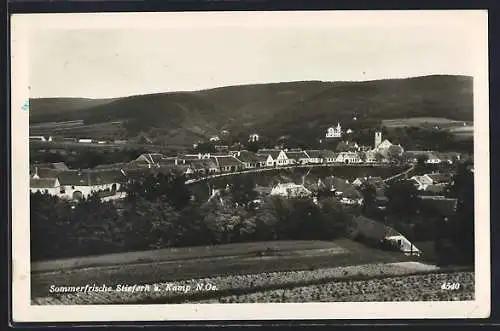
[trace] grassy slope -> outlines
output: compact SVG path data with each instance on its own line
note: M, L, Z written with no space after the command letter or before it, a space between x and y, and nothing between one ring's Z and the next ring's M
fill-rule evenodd
M48 100L32 100L30 118L31 122L55 121L83 119L88 123L93 123L129 119L133 119L135 130L129 129L131 134L135 131L159 131L160 136L172 143L190 143L217 133L222 129L227 129L236 134L243 135L257 129L262 135L274 138L288 134L293 135L316 134L337 121L348 122L355 113L359 118L374 119L384 119L408 117L441 117L468 122L473 119L472 78L460 76L427 76L408 79L361 82L304 82L235 86L195 92L166 93L127 97L114 100L94 100L94 105L78 100L73 106L69 100L52 99ZM54 107L48 112L51 101Z
M32 296L45 296L50 285L65 285L70 284L74 286L89 284L103 284L112 285L122 283L135 284L147 284L185 279L208 277L217 275L250 274L275 271L296 270L306 270L320 268L383 262L397 262L410 260L401 253L388 252L372 249L346 239L342 239L331 243L305 242L300 244L293 244L289 242L255 243L221 246L211 249L202 247L173 250L166 255L166 251L159 252L155 251L141 253L141 259L156 260L155 262L139 262L137 253L124 257L119 260L111 256L96 258L95 267L90 267L87 259L87 267L82 269L67 269L72 267L76 262L62 262L52 263L52 267L59 265L60 269L54 272L31 273ZM327 252L317 255L308 255L302 251L320 247L342 248L349 253L334 254ZM258 257L254 252L270 246L276 250L272 256ZM293 250L299 254L291 254L290 249L295 245L303 252ZM228 254L227 258L220 258L219 254ZM278 254L287 250L290 254ZM46 264L47 271L52 269Z

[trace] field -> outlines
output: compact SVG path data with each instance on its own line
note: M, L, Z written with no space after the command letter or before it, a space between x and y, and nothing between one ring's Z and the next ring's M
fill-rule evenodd
M32 297L43 297L47 295L50 285L68 285L103 284L114 285L122 283L133 284L150 284L166 281L221 276L251 274L282 271L308 270L374 263L387 263L409 261L408 257L396 252L388 252L370 248L346 239L341 239L334 242L305 241L301 242L269 242L223 245L215 247L196 247L113 255L47 262L34 263L31 278Z
M471 122L458 121L445 118L433 117L412 117L410 118L404 118L388 119L382 120L383 125L389 128L403 127L416 126L426 126L431 127L438 126L441 128L449 128L463 126L465 122L468 126Z
M297 271L272 272L199 278L153 283L149 283L150 288L134 292L119 291L117 287L109 287L108 291L81 293L66 293L62 292L43 297L38 297L33 300L33 304L154 304L177 303L240 303L265 302L362 301L409 301L432 300L460 300L473 299L474 285L473 273L450 269L440 269L436 267L415 262L403 262L401 263L381 263ZM441 290L443 282L460 283L460 288L455 291ZM104 283L96 283L100 286Z

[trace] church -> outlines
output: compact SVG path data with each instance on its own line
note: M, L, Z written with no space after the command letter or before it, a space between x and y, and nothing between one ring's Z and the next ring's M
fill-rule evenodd
M328 138L341 138L342 136L342 129L340 123L338 123L336 127L329 127L327 130L325 137Z

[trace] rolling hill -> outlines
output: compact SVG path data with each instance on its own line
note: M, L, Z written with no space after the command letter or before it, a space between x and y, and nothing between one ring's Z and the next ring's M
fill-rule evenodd
M242 137L255 130L265 137L275 139L283 135L304 135L319 136L330 125L340 121L347 124L355 116L359 118L359 123L397 118L418 117L438 117L461 121L473 121L472 77L435 75L411 78L358 82L330 82L312 81L233 86L193 92L176 92L134 96L104 100L60 98L30 100L30 123L84 120L85 126L114 121L122 121L127 135L132 138L143 132L159 141L188 144L219 134L221 130L229 130L233 136Z

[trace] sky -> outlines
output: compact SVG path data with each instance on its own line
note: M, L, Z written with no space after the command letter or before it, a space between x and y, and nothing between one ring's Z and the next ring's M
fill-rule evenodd
M234 85L290 81L320 80L325 81L352 81L410 77L434 74L447 74L474 75L478 48L473 46L478 34L457 15L446 19L439 17L416 15L406 18L401 15L364 17L359 14L336 16L306 14L307 19L285 20L266 15L259 18L246 20L234 15L225 20L212 17L189 24L187 19L169 20L170 24L156 23L154 18L138 20L133 24L112 24L113 19L82 19L73 25L63 21L48 27L36 25L31 31L29 41L29 77L31 97L78 97L103 98L173 91L187 91Z

